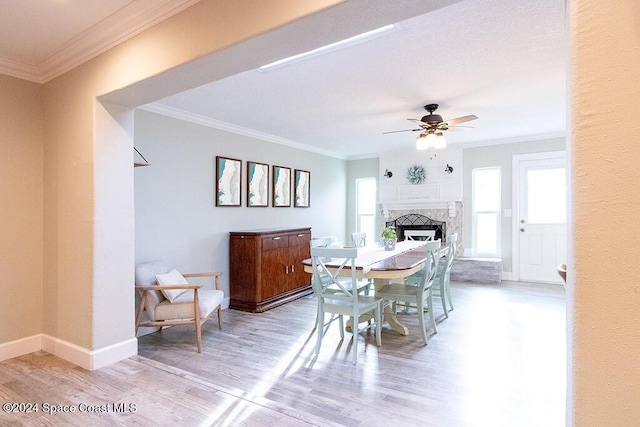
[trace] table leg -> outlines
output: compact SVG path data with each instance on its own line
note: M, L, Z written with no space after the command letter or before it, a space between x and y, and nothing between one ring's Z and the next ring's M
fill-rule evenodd
M392 309L391 304L387 303L384 308L384 319L391 327L394 330L400 334L405 336L409 334L407 327L400 322L395 314ZM374 281L374 285L375 289L379 289L390 282L386 279L380 279L376 278Z
M409 334L408 328L399 321L395 313L393 312L390 304L385 304L384 311L384 321L388 323L391 327L394 330L400 334L405 336ZM388 283L388 280L384 279L379 279L375 278L374 281L374 287L377 289ZM366 314L359 317L358 322L361 323L371 320L371 315ZM349 332L351 332L351 321L349 318L345 329Z
M390 324L391 328L398 332L400 334L405 336L409 334L408 329L406 326L399 322L398 318L392 310L390 304L386 304L384 310L384 320Z

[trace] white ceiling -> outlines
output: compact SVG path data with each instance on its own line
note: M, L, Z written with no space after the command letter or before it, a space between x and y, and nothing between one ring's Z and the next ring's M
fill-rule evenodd
M375 39L265 72L250 70L165 99L145 108L186 118L223 129L345 158L367 157L386 151L413 147L418 131L382 135L386 131L415 128L406 118L419 118L426 114L422 106L428 103L440 104L438 112L446 119L472 114L480 118L467 124L474 127L445 133L451 145L465 146L562 136L565 131L566 75L566 48L564 0L466 0L399 23L397 29ZM72 15L57 14L42 8L42 0L0 1L0 67L3 58L36 66L52 56L73 39L108 21L110 14L152 0L56 0L62 4L75 7ZM26 22L38 31L25 31L28 25L15 25ZM23 12L30 18L21 21Z

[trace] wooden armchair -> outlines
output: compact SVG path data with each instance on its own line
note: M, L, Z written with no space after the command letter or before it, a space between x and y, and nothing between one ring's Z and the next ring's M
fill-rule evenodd
M160 327L190 324L194 324L196 332L197 352L201 353L201 325L217 310L219 330L221 328L221 319L220 306L225 294L219 289L218 280L222 273L218 272L189 274L182 275L176 270L169 271L166 265L160 262L153 262L137 265L135 275L136 289L140 294L141 298L136 317L136 335L139 327ZM187 282L185 278L196 278L200 277L214 277L214 290L203 290L201 285L191 284ZM149 321L142 321L142 314L146 311L149 317Z

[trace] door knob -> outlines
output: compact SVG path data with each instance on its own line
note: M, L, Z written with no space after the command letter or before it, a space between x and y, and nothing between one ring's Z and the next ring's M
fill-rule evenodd
M525 223L525 219L521 219L520 221L523 225Z
M520 228L520 231L523 232L526 230L524 228Z

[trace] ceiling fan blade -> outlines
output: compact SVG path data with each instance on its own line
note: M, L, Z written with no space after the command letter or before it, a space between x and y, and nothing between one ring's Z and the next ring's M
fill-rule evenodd
M478 119L478 117L474 115L466 115L468 116L464 116L444 121L443 123L445 123L449 126L453 126L462 123Z
M454 126L452 127L447 128L447 132L451 131L452 132L461 132L465 130L462 128L475 128L471 126Z
M399 132L418 131L422 131L423 129L419 128L421 129L411 129L399 130L393 131L383 132L383 134L397 133Z
M474 128L473 126L455 125L457 126L453 126L440 129L442 130L449 131L453 131L455 132L464 130L462 129L465 128Z

